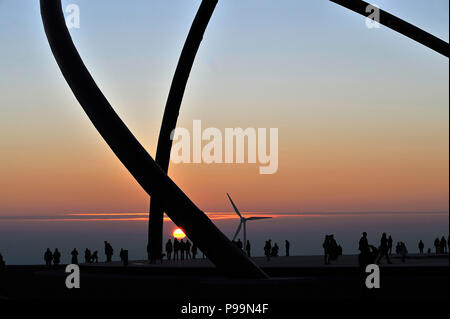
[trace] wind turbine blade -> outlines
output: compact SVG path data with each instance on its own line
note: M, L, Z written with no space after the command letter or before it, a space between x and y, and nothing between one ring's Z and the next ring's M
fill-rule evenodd
M266 219L270 219L273 217L248 217L250 218L246 218L246 220L259 220Z
M238 235L240 231L242 226L242 222L241 221L234 236L232 240L234 241Z
M229 194L227 192L227 195L235 211L239 216L241 219L242 217L242 215L241 214L235 205L231 198Z

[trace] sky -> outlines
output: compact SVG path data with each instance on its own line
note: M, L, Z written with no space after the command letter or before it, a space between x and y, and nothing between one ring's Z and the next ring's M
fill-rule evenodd
M326 0L303 1L221 0L218 5L205 35L190 77L177 126L191 129L193 120L202 120L203 127L279 128L279 168L275 175L259 175L259 164L170 164L169 175L203 211L231 211L225 192L230 193L242 211L265 212L403 212L407 211L448 212L449 94L448 59L387 28L367 29L363 17ZM0 216L21 215L64 214L72 212L144 212L148 209L149 197L116 158L89 121L59 71L44 34L37 0L0 0ZM86 65L110 103L149 153L154 156L165 103L180 52L199 4L200 0L135 0L126 2L99 0L63 0L64 7L72 3L79 5L81 14L80 29L71 29L71 35ZM449 42L449 1L380 0L375 3L384 9Z

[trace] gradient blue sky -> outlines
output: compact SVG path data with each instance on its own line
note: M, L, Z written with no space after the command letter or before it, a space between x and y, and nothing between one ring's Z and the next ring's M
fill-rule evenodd
M179 126L190 127L193 119L202 119L205 126L226 127L278 127L280 131L280 170L274 177L257 175L257 166L172 165L169 174L203 210L229 210L225 195L226 190L240 195L239 201L247 210L300 211L448 210L448 59L386 28L368 30L362 17L326 0L301 1L297 0L221 0L207 31L190 79L180 116ZM52 56L44 34L37 0L0 0L0 214L81 211L146 211L148 197L115 158L88 121L66 84ZM81 8L81 28L71 30L74 42L96 81L116 110L150 153L154 155L164 105L178 57L200 0L109 1L103 0L63 0L64 6L74 2ZM449 33L449 1L386 0L374 2L381 7L448 41Z

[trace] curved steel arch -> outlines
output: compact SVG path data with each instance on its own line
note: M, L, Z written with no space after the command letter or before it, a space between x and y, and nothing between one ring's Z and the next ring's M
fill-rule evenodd
M380 9L380 19L379 23L384 25L425 46L449 58L449 44L433 35L401 19L385 11ZM366 17L368 17L372 12L366 12L367 7L371 4L361 0L330 0L330 1L340 5L349 9Z
M142 146L130 131L111 106L97 85L84 64L73 42L66 26L61 4L61 0L40 0L41 15L46 35L56 61L63 75L80 104L97 130L118 158L147 193L161 200L168 215L178 226L183 228L191 240L196 243L199 247L221 271L233 276L253 278L269 278L266 274L224 235L211 221L181 190L164 172Z
M169 165L172 142L170 138L171 132L175 129L184 93L193 64L204 34L213 13L219 0L203 0L194 19L179 59L166 104L159 136L155 160L162 170L167 173ZM162 253L163 219L164 212L162 202L156 197L152 197L150 201L148 233L148 240L149 260L154 261L160 257Z

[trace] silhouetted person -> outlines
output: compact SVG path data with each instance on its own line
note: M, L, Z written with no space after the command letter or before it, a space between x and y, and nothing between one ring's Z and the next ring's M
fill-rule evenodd
M85 263L91 263L91 261L92 257L91 252L87 247L85 250L84 259L85 257Z
M391 264L391 263L388 252L388 241L386 233L383 233L380 241L379 254L377 261L377 264L380 264L382 258L385 257L388 263Z
M241 240L242 239L238 239L238 241L236 243L237 247L241 249L243 249L243 244Z
M436 254L439 254L440 252L440 243L439 238L436 238L434 242L434 246L436 251Z
M106 241L104 241L104 249L106 257L106 262L108 262L108 263L112 261L112 258L114 251L111 245L111 244Z
M278 256L279 248L276 242L272 248L271 255L271 256L276 257Z
M168 239L168 240L165 247L167 257L167 261L168 259L170 262L171 258L173 249L173 245L171 239Z
M403 242L400 242L399 245L399 250L402 260L402 262L405 262L406 256L408 252L406 246Z
M128 250L123 250L125 249L121 248L120 253L120 258L122 262L123 266L128 266Z
M57 266L60 264L61 253L58 250L57 248L56 248L53 254L53 263L56 267Z
M74 264L78 264L78 252L75 247L74 249L71 253L72 258L71 259L71 263Z
M425 253L424 252L424 244L422 240L420 240L418 246L420 255L421 254Z
M181 239L179 244L181 261L183 261L185 257L185 248L186 250L185 242Z
M440 241L440 249L441 253L447 253L447 242L444 236L443 235Z
M6 266L6 264L3 258L2 254L0 254L0 270L3 270Z
M196 257L196 256L198 252L198 246L194 243L193 242L192 249L192 257L195 261Z
M94 251L91 258L93 263L96 262L94 263L98 263L98 251Z
M247 256L250 257L251 257L251 245L249 240L248 239L246 245L245 249L247 253Z
M289 255L290 257L290 242L287 240L285 240L285 248L287 258Z
M51 266L53 258L53 255L49 248L48 247L44 254L44 261L45 259L46 266Z
M191 251L192 243L188 240L187 239L185 245L186 259L192 259Z
M393 240L391 234L388 239L388 252L390 256L392 254Z
M374 264L379 254L379 252L377 248L372 245L368 245L366 249L361 252L358 257L358 260L361 268L365 273L366 266L370 264Z
M331 264L330 263L330 248L331 248L329 235L326 235L324 241L322 245L324 250L324 261L325 265Z
M342 247L339 245L337 243L335 239L333 234L332 234L328 236L329 240L329 260L337 260L340 255L341 257L342 253Z
M270 256L272 247L271 246L271 240L269 240L265 242L264 251L265 255L267 259L267 261L270 261Z
M367 237L367 233L365 232L363 232L362 236L359 242L359 248L360 252L364 254L365 253L369 252L369 245Z
M401 246L399 241L396 246L396 254L399 255L400 255L401 250Z
M174 260L177 261L179 260L179 254L180 246L180 242L175 237L174 242L174 246L173 244L174 250Z

